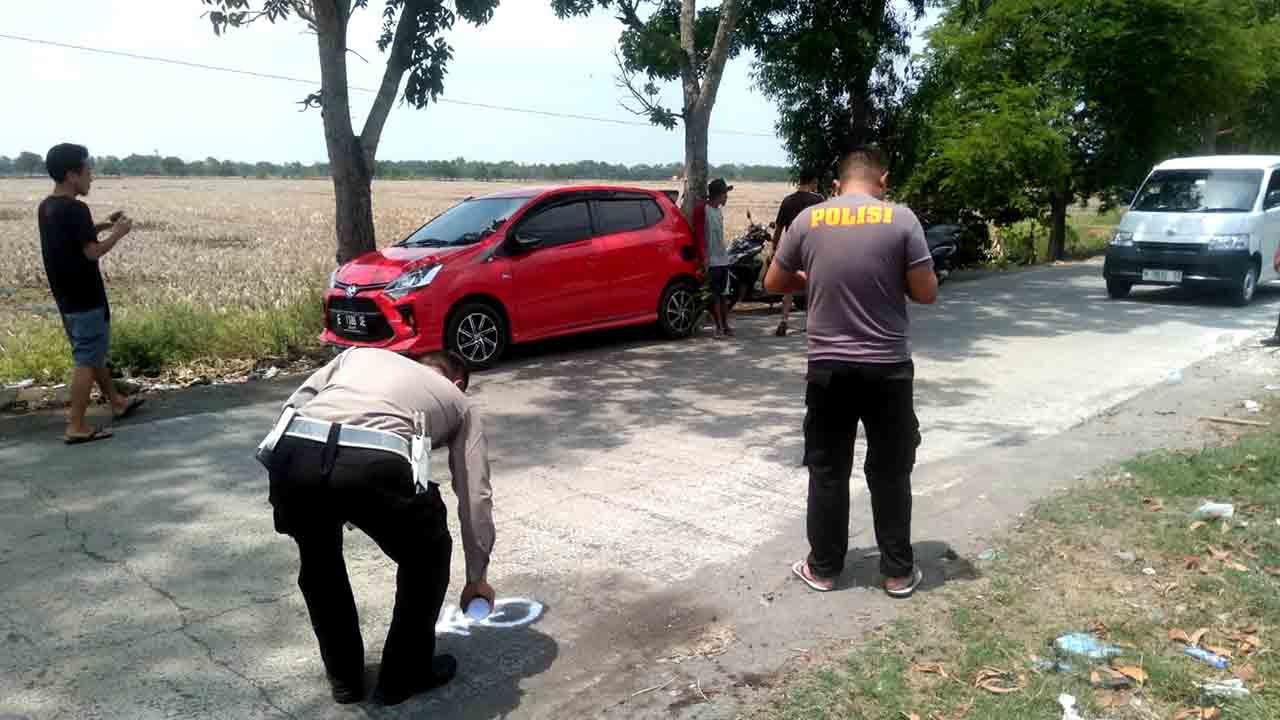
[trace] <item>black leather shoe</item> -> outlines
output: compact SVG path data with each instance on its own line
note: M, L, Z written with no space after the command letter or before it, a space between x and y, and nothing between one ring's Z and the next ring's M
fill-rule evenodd
M327 675L334 701L340 704L351 704L363 701L365 694L362 678L352 682L339 680L334 675Z
M1261 342L1262 345L1266 347L1280 347L1280 335L1276 335L1263 339Z
M455 677L457 672L457 660L451 655L443 654L433 658L430 671L425 675L409 681L406 685L400 686L385 684L381 678L373 697L374 702L386 706L392 706L400 704L414 696L443 686Z

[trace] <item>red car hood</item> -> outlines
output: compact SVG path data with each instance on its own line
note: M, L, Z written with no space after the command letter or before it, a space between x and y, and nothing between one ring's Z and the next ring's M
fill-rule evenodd
M391 246L359 257L339 269L336 279L340 282L351 285L377 285L389 283L405 272L442 261L466 248L412 248Z

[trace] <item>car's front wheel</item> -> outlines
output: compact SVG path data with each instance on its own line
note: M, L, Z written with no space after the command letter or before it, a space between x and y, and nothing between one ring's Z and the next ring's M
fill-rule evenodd
M1252 301L1256 293L1258 277L1258 271L1256 267L1250 266L1242 276L1235 287L1231 291L1231 299L1234 305L1241 307L1249 305Z
M490 305L482 303L468 303L458 308L452 315L446 331L446 347L458 353L477 369L489 368L499 360L505 351L508 341L508 329L503 315Z
M701 309L699 300L700 290L693 282L681 280L671 284L661 296L659 311L659 324L662 331L668 338L681 339L689 337L693 332Z

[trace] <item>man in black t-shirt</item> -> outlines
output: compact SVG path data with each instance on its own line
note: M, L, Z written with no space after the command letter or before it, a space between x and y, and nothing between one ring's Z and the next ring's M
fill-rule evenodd
M93 179L87 149L80 145L60 144L50 149L46 159L46 167L55 184L54 192L39 205L38 218L42 255L48 280L70 343L75 367L71 384L70 410L64 439L67 444L78 444L111 437L111 430L88 427L85 417L93 384L97 383L103 395L111 404L114 418L120 419L134 412L143 402L119 394L106 367L106 360L109 347L110 311L98 260L113 249L118 241L130 232L133 222L121 212L113 213L110 223L94 224L89 208L77 198L88 194ZM98 241L97 234L107 230L111 232L105 240Z
M776 256L781 237L798 215L807 208L825 201L824 197L816 192L818 181L817 173L807 171L800 174L797 191L787 196L781 203L775 223L771 256ZM783 299L781 320L775 334L779 337L787 336L789 317L794 299L791 294L784 294Z

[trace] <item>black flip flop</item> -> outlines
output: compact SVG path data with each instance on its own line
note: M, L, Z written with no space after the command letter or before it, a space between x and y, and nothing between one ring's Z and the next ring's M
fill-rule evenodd
M94 428L88 435L78 436L70 436L64 435L64 443L67 445L73 445L84 444L100 440L110 439L114 435L111 431L99 428Z
M129 403L125 410L113 415L115 420L121 420L126 419L132 415L141 407L145 404L146 400L145 398L134 398Z

